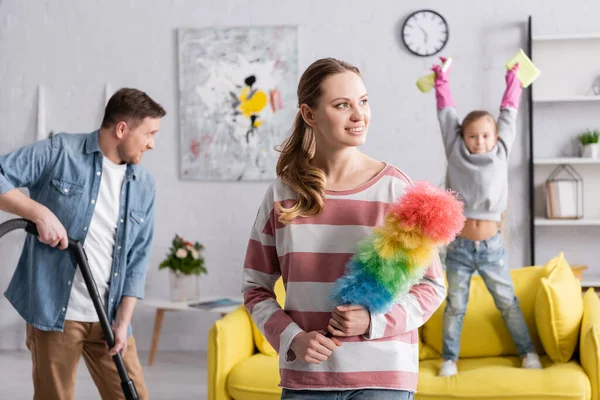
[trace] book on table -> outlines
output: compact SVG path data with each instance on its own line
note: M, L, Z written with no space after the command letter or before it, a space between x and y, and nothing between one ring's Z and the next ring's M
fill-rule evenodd
M210 310L215 308L228 307L240 305L243 303L241 301L229 298L219 298L217 299L192 303L188 304L189 307L199 308L201 309Z

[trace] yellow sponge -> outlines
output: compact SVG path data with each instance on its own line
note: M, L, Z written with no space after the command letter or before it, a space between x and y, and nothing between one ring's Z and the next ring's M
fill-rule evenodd
M424 76L420 77L417 81L417 86L420 91L424 93L429 92L434 87L435 79L436 74L434 73ZM445 73L452 63L452 58L447 58L445 63L442 65L442 69Z
M541 72L533 63L529 57L525 53L521 48L516 55L511 58L506 64L506 68L511 69L518 61L519 65L519 69L517 75L518 78L521 83L523 88L526 88L537 79Z

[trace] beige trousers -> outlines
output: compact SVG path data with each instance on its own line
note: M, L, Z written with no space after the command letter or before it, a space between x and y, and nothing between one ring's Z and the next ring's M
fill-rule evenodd
M103 332L99 323L92 323L65 321L64 331L60 332L39 330L28 324L26 341L27 347L31 352L33 368L34 400L74 400L74 390L77 368L82 355L93 380L103 400L124 399L119 375L112 359L109 355ZM149 399L133 336L129 336L127 344L127 350L123 359L129 375L136 387L140 399Z

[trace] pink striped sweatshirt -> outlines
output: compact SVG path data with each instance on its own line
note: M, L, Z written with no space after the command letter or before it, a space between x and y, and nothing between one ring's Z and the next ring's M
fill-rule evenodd
M326 330L333 308L328 299L334 283L345 271L345 265L355 251L357 243L371 234L372 227L383 224L385 212L389 204L401 196L410 182L409 178L397 168L387 165L377 176L355 189L340 191L327 191L324 209L319 215L312 217L300 217L285 226L278 221L278 203L289 207L298 196L278 178L269 188L264 198L251 233L244 266L243 287L245 306L262 333L279 354L280 386L289 389L332 390L375 388L416 391L418 374L418 329L442 303L446 293L441 264L438 257L429 267L423 280L412 288L409 294L397 301L392 310L385 314L372 314L369 332L365 335L339 339L343 342L324 363L308 364L296 358L287 356L293 337L303 331ZM274 284L281 275L286 289L286 300L283 310L275 301Z

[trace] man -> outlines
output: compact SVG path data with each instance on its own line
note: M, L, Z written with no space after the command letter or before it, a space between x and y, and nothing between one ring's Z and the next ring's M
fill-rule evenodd
M130 322L137 299L143 297L145 279L154 231L154 211L155 187L153 177L139 165L145 151L153 149L161 118L166 115L165 110L142 91L125 88L116 92L108 102L100 130L87 134L59 134L0 157L0 209L33 221L39 232L39 239L28 235L18 264L5 295L27 323L27 346L31 353L33 365L34 399L73 399L77 365L82 355L103 399L123 398L119 377L111 356L120 351L141 399L147 399L147 391L130 326ZM108 350L100 324L80 271L67 250L69 237L82 242L115 335L115 346ZM19 192L18 187L29 188L30 198Z

